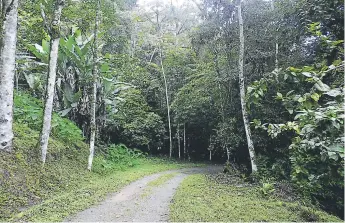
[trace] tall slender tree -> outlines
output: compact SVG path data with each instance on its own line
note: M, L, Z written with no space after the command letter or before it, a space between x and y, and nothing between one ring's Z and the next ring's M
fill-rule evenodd
M47 23L44 12L42 7L42 16L47 28L51 38L50 43L50 49L48 70L47 83L45 97L45 101L43 121L42 128L40 135L39 143L41 152L41 157L43 164L46 162L46 158L48 146L48 142L51 129L51 121L53 109L53 103L55 86L56 78L57 67L58 53L60 38L60 25L62 10L65 4L65 0L55 0L55 8L53 14L53 19L50 26L47 25Z
M177 127L177 133L178 147L178 155L180 159L181 157L181 146L180 131L180 126L178 122Z
M279 68L278 59L279 47L277 35L278 28L275 28L275 69L278 70ZM271 0L271 9L274 14L275 7L274 9L274 0ZM277 75L276 78L277 80Z
M163 38L162 25L159 19L160 13L158 9L156 11L155 9L156 21L156 29L158 32L159 43L158 48L159 46L159 51L160 63L163 77L164 83L165 92L165 96L167 108L168 127L169 131L169 157L172 157L172 149L173 151L172 144L172 133L171 124L170 107L168 87L168 84L164 67L163 60Z
M257 171L257 167L255 159L255 152L253 143L251 137L251 132L249 124L248 115L246 107L245 96L244 72L244 68L243 64L244 58L244 35L243 28L242 7L242 3L240 0L238 8L239 34L240 39L239 62L239 78L240 96L242 113L243 119L246 135L250 159L251 161L252 173Z
M92 73L93 81L91 99L91 110L90 135L90 152L88 160L88 170L90 170L91 171L94 154L94 148L96 132L96 111L97 91L98 69L98 31L101 18L101 4L100 0L97 0L97 4L94 33L93 57L93 68Z
M183 125L183 138L184 152L184 159L186 159L186 133L185 122Z
M172 137L171 122L170 111L170 107L168 91L168 86L165 72L163 63L162 50L161 45L160 47L160 60L162 72L163 77L164 81L165 91L166 100L167 110L168 121L169 135L169 157L172 157Z
M13 90L14 86L15 64L15 57L17 37L18 4L18 0L1 0L1 19L0 28L1 32L0 43L0 150L9 152L12 151L13 129L12 131L13 117Z

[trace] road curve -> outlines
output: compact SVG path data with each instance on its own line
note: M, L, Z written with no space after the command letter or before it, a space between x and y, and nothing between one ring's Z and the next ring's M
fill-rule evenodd
M81 212L65 220L67 222L167 222L169 219L169 205L176 190L185 177L191 174L208 174L217 173L222 170L222 166L213 165L215 166L210 166L175 170L162 172L148 176L136 181L125 187L119 192L109 195L104 201ZM172 178L167 181L161 186L149 188L149 194L148 191L148 183L165 174L169 174L170 173L175 173Z

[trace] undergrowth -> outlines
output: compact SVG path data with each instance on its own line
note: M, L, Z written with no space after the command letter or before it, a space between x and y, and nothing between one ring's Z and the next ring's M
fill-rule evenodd
M148 174L166 170L195 165L159 159L149 158L138 150L130 149L123 145L111 145L104 149L105 154L98 153L101 149L97 147L92 172L87 171L88 147L83 141L80 129L71 121L54 113L52 123L53 127L49 143L46 163L43 167L40 158L40 151L37 145L41 124L42 106L40 101L22 93L15 96L14 148L12 153L0 151L0 221L61 221L70 215L86 208L104 198L108 193L116 191L130 182Z
M303 206L296 202L287 202L267 196L263 196L263 194L259 187L246 184L240 181L238 184L226 184L218 183L213 179L209 179L203 175L193 175L186 178L179 187L173 199L174 201L170 207L170 221L177 222L189 221L208 222L216 222L221 221L226 222L253 221L257 222L262 221L274 221L278 222L293 221L301 222L310 221L337 222L341 221L339 218L310 207Z
M60 221L70 215L86 208L98 201L104 198L106 194L116 191L130 182L148 174L175 168L180 168L194 165L165 160L148 158L142 154L138 156L138 150L135 154L123 145L118 146L112 145L109 150L109 155L103 156L98 155L94 162L94 171L89 173L86 169L87 163L88 149L87 145L81 141L76 141L73 146L65 144L58 140L51 138L49 144L47 162L43 168L39 159L41 153L37 148L36 144L38 137L38 133L27 126L14 124L15 138L14 142L15 148L13 154L1 153L0 164L0 221ZM117 156L120 159L118 163L110 160Z
M16 92L14 96L14 118L17 124L25 124L30 128L39 132L42 127L43 113L43 105L42 101L27 94L23 92ZM68 143L72 143L76 141L82 141L83 139L82 132L73 122L66 118L61 117L57 113L53 113L51 123L51 136L55 137Z

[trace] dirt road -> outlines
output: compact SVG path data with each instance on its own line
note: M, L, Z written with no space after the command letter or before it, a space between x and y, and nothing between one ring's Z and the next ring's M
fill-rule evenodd
M205 167L191 168L163 172L148 176L132 183L116 193L108 196L109 197L99 204L83 211L65 220L67 221L76 222L165 222L169 220L169 205L177 188L186 176L192 174L205 173L209 174L216 173L222 170L222 166L209 166ZM151 182L166 174L170 174L170 178L161 185L154 187L147 185Z

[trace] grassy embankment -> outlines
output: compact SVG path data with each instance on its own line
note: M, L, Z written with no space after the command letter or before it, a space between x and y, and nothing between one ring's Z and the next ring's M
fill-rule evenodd
M342 220L317 209L300 205L298 201L294 201L288 202L278 197L264 195L259 187L241 183L238 184L234 183L226 184L218 183L213 179L208 179L205 175L192 175L186 178L179 187L174 197L174 202L170 207L170 221L177 222L191 221L206 222L238 222L242 221L246 222L253 221L257 222L261 221L270 222L274 221L277 222L304 222L308 221L337 222L342 222Z
M147 158L136 150L130 150L124 146L110 146L106 150L111 151L111 155L96 155L94 160L92 173L86 170L88 154L88 145L84 143L81 130L71 121L54 113L52 120L52 128L46 163L43 167L40 158L40 152L37 145L39 134L42 124L43 105L41 101L23 92L16 92L14 100L14 117L15 121L14 128L14 149L12 153L0 152L0 221L59 221L74 213L84 209L101 200L109 193L117 191L128 183L146 175L161 171L195 165L193 164L180 163L163 159ZM97 147L96 153L100 154Z
M60 140L51 138L49 144L49 155L47 158L47 162L43 168L39 158L40 152L37 148L38 132L31 129L27 126L22 124L16 124L14 129L15 131L14 150L11 154L3 152L0 155L0 221L59 221L74 213L84 209L101 200L109 193L117 191L129 183L146 175L165 170L191 166L195 164L187 164L159 159L139 157L127 162L131 158L127 156L126 163L121 163L109 165L109 161L102 157L96 157L94 164L94 171L90 172L86 171L88 151L88 147L83 141L76 141L72 144L66 144Z

